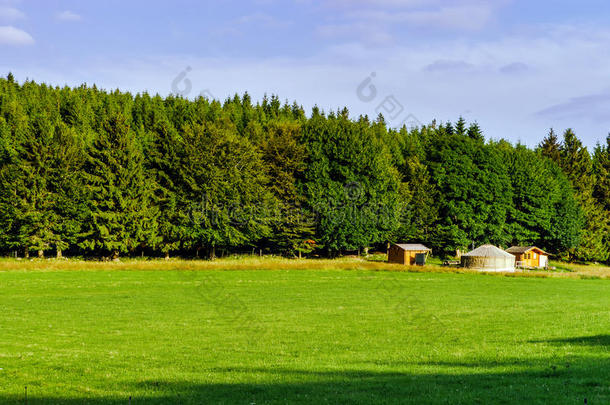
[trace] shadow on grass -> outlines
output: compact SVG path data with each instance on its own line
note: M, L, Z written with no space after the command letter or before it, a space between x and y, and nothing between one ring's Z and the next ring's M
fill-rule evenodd
M145 379L128 383L119 388L124 392L133 394L132 404L275 404L295 403L308 404L326 403L349 404L436 404L440 403L463 404L511 404L515 403L534 404L583 404L586 397L589 404L610 404L610 358L602 356L596 359L587 358L575 359L568 364L557 365L538 359L528 367L478 369L471 372L457 372L452 368L443 369L437 374L409 372L376 372L369 370L347 370L323 371L282 368L265 368L231 367L206 370L201 375L211 375L217 380L253 381L249 382L223 383L155 380ZM74 405L78 404L109 405L129 404L128 394L120 398L88 394L60 397L46 396L31 386L28 405L47 404ZM0 393L0 404L25 404L23 396L7 396Z
M596 335L594 336L588 336L568 338L530 341L529 343L548 343L558 345L569 344L573 345L590 346L595 346L610 347L610 335Z

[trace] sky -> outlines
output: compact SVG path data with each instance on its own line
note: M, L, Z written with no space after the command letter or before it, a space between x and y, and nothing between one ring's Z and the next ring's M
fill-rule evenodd
M315 104L327 111L347 107L354 118L363 113L375 118L381 112L391 126L427 124L432 121L455 121L462 115L467 121L477 121L488 138L508 140L536 146L552 127L559 133L571 127L589 147L604 141L610 129L610 3L600 0L489 0L295 0L205 1L183 0L166 1L116 0L94 1L62 0L0 0L0 76L12 72L19 81L30 79L59 86L95 83L100 88L164 94L177 93L192 99L200 95L222 99L247 91L258 101L266 94L276 94L283 100L296 101L309 111Z

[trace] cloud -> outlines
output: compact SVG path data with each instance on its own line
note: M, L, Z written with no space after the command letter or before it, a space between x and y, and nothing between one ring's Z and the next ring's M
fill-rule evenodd
M437 3L441 0L328 0L326 4L333 6L346 7L351 8L355 6L370 6L378 8L381 7L387 7L398 8L413 7Z
M530 67L527 65L523 63L519 62L515 62L503 66L499 69L501 73L508 74L519 74L524 73L530 71Z
M0 45L21 46L27 45L31 45L35 42L32 36L26 32L20 29L16 28L12 26L0 26Z
M13 7L0 5L0 20L9 21L11 21L25 18L25 14L19 10Z
M509 0L504 0L493 2L484 2L477 0L459 0L450 2L438 0L434 1L406 0L384 0L380 1L366 0L347 1L335 0L329 4L336 6L346 6L344 16L347 20L364 22L379 25L390 24L439 30L477 31L487 26L492 21L499 9L507 4Z
M360 38L360 41L366 46L375 46L375 47L391 45L393 42L393 36L385 29L380 28L363 23L353 23L351 24L329 24L316 27L315 33L322 38L336 40L341 39L349 41L355 37Z
M479 30L488 25L491 20L495 10L492 5L486 4L468 4L459 6L441 7L433 10L417 11L402 14L403 22L416 26L430 26L445 29L470 31Z
M429 72L463 72L472 71L475 69L475 65L459 60L438 60L428 65L424 69L424 71Z
M553 105L537 112L536 115L540 117L565 121L577 119L580 120L589 120L598 123L610 123L610 91L600 93L574 97L565 102Z
M82 20L82 17L78 14L68 10L64 10L66 11L59 12L56 16L57 19L61 21L67 21L71 22L80 21Z

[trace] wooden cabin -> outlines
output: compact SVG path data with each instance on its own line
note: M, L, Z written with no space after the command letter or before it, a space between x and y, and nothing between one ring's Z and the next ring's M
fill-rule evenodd
M516 263L517 267L542 268L548 267L548 260L549 254L541 249L534 246L520 247L522 246L513 246L505 251L512 254L516 257Z
M424 265L427 258L431 251L432 250L421 244L394 244L390 246L388 253L388 262L409 265Z

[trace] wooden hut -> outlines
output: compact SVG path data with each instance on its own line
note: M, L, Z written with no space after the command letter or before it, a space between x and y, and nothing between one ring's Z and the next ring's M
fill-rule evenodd
M388 253L388 263L396 263L408 265L424 265L427 257L432 250L421 244L394 244L390 246Z
M512 254L516 257L516 263L518 267L543 268L548 267L548 256L550 255L541 249L534 246L529 246L525 247L519 246L513 246L505 251Z

